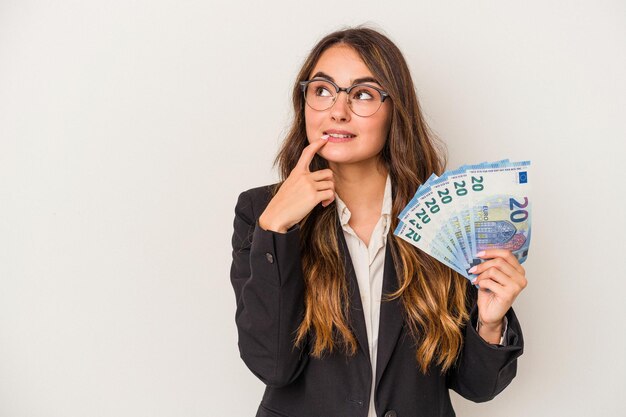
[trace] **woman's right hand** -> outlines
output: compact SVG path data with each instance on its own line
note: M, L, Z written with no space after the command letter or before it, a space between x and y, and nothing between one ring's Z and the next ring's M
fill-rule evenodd
M327 143L328 135L324 135L321 139L313 142L304 148L297 164L283 183L276 194L271 200L259 219L259 225L264 229L282 233L286 233L288 229L300 221L321 201L324 208L335 199L333 171L326 169L310 172L309 167L311 162L317 151Z

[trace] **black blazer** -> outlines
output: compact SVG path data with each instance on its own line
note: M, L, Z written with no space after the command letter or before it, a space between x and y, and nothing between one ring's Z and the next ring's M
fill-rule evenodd
M299 226L295 225L284 234L264 230L258 224L258 219L270 200L270 185L249 190L240 194L235 210L231 278L236 297L237 306L235 319L239 337L238 344L241 357L250 370L267 386L256 417L367 417L372 377L365 325L356 277L340 224L338 230L340 250L345 260L351 307L349 321L359 345L357 354L351 358L338 351L318 359L308 355L309 345L297 350L293 346L294 335L304 312L304 289L299 244ZM512 309L508 311L507 346L490 345L477 334L475 327L477 316L476 289L470 285L471 313L470 323L464 329L464 346L454 368L442 375L440 366L432 365L427 375L422 374L415 358L415 346L402 317L401 303L397 300L381 303L377 360L375 400L376 415L388 417L455 417L449 396L449 387L471 401L480 402L492 399L508 385L516 374L516 360L523 352L523 337L519 323ZM390 250L386 250L382 293L389 293L397 288L397 279Z

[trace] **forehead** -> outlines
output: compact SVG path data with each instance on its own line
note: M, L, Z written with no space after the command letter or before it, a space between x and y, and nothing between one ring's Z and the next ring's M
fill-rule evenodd
M325 50L320 56L309 76L310 80L317 72L322 72L332 77L337 84L342 85L350 85L357 79L372 77L374 76L359 55L352 47L344 44L337 44Z

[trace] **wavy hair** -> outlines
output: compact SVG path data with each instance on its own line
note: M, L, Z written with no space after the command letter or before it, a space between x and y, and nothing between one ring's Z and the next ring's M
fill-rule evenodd
M397 216L408 203L418 187L433 173L440 175L447 163L445 146L432 134L423 117L408 66L401 52L388 37L376 30L362 26L332 32L318 42L305 60L294 84L292 94L294 117L290 129L274 162L279 167L280 181L272 191L274 195L296 165L304 148L308 145L304 113L304 98L298 82L307 80L322 53L333 45L341 44L350 46L357 52L391 99L392 113L388 138L379 157L388 169L392 186L391 225L387 241L391 251L398 279L398 290L385 296L385 300L400 298L403 307L404 319L415 342L417 361L423 374L434 362L444 372L453 365L462 347L463 338L461 329L468 321L467 280L458 274L393 234L398 222ZM305 305L304 316L295 336L294 346L300 346L311 336L311 356L321 357L323 353L340 349L348 355L356 354L357 341L349 326L349 299L344 264L340 256L338 238L338 216L335 201L325 208L318 204L300 223L302 268L305 284ZM311 171L328 168L328 162L316 154L310 165Z

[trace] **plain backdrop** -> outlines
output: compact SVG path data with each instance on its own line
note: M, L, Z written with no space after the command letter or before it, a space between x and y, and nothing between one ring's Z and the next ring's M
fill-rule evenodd
M241 191L278 180L271 164L291 120L290 91L300 65L312 46L326 33L350 25L366 23L385 32L405 53L429 125L448 146L449 168L484 160L529 159L533 164L533 239L526 267L529 285L514 303L527 344L513 383L490 403L475 404L452 394L458 416L494 417L561 416L625 416L625 294L624 254L625 216L626 3L622 1L414 1L223 2L170 0L60 1L0 0L0 417L169 416L254 416L264 388L239 358L234 318L235 300L229 277L235 199Z

